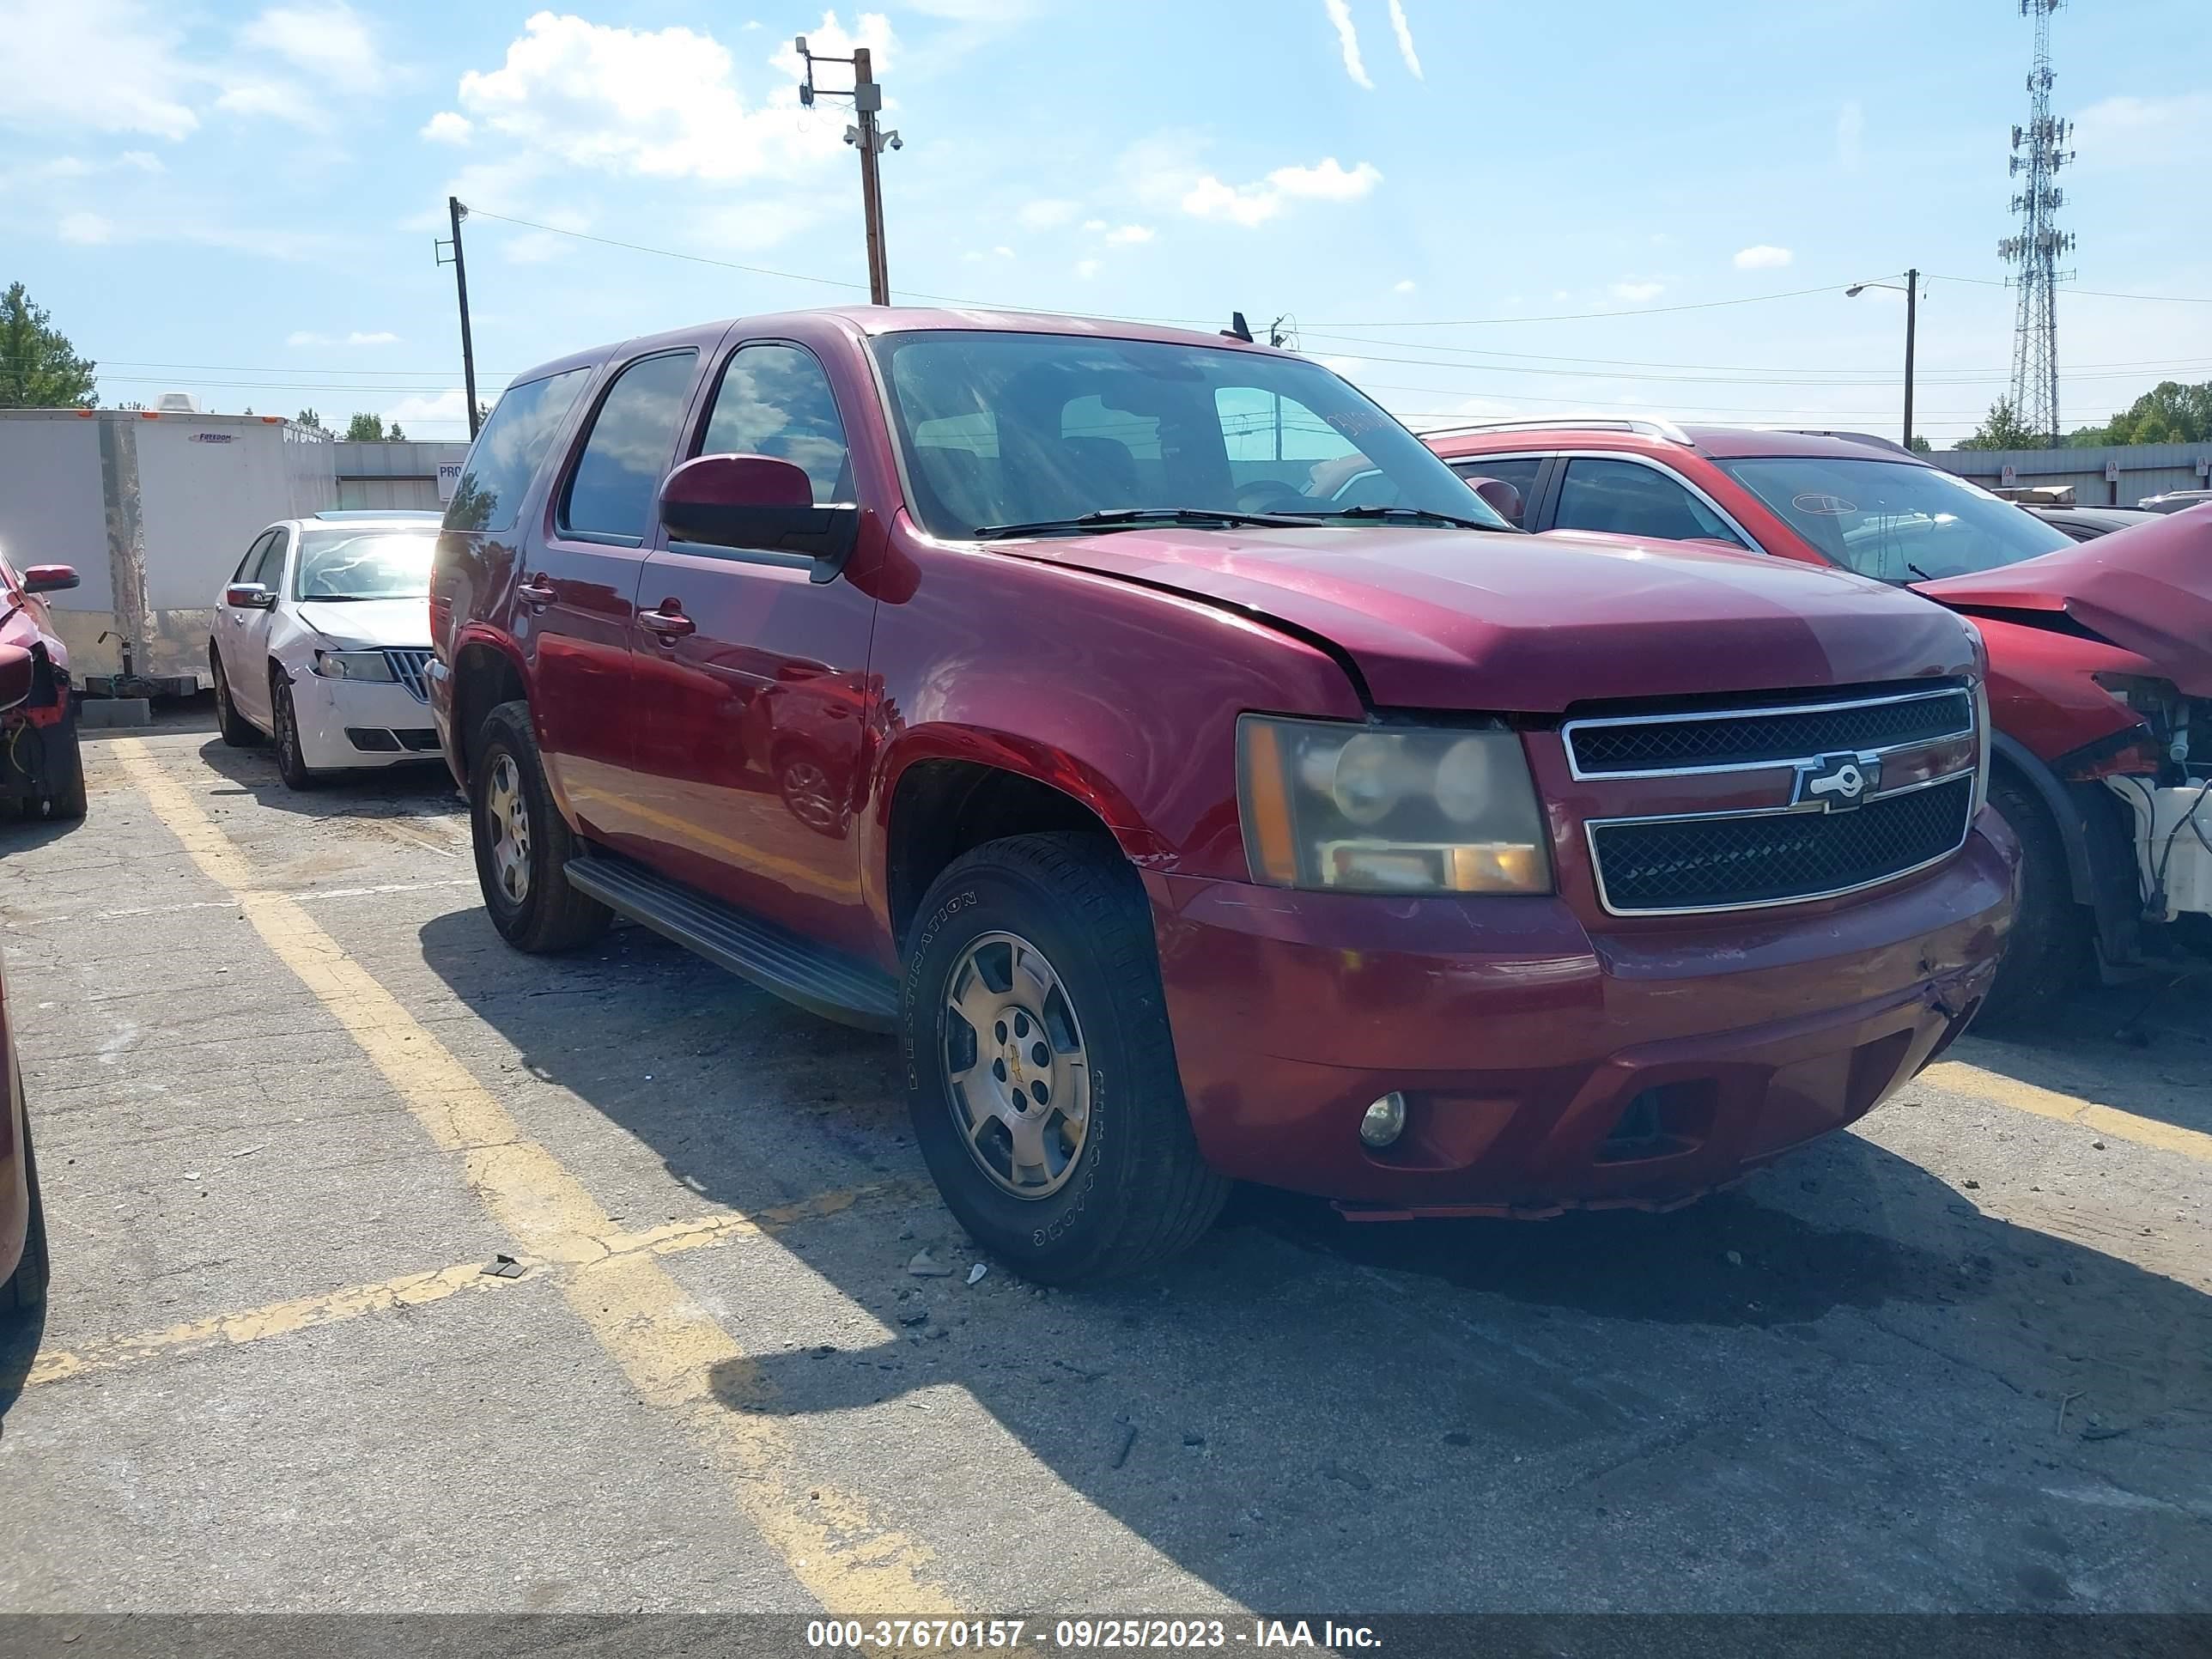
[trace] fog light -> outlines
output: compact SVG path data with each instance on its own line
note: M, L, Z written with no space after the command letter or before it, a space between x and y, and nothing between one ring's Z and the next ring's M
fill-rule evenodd
M1376 1099L1365 1110L1359 1126L1360 1139L1369 1146L1378 1148L1390 1146L1401 1133L1406 1121L1406 1103L1401 1092L1393 1091Z

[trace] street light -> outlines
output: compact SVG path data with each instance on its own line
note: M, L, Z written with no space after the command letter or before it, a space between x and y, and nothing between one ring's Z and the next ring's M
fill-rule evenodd
M1911 447L1914 435L1913 426L1914 362L1918 272L1917 268L1907 270L1904 284L1876 282L1851 284L1844 289L1847 297L1856 297L1869 289L1885 289L1905 293L1907 301L1904 389L1904 441L1908 449Z

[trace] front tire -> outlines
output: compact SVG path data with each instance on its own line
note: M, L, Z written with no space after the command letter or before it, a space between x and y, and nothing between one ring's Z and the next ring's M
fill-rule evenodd
M1174 1055L1148 909L1135 874L1109 843L1086 835L1058 833L1006 838L974 849L947 867L922 901L908 945L902 1002L902 1050L916 1142L949 1208L981 1245L1030 1279L1049 1284L1099 1281L1147 1270L1184 1251L1212 1224L1230 1185L1204 1162L1190 1123Z
M50 1279L50 1260L47 1234L35 1160L27 1121L24 1126L24 1154L29 1198L29 1211L23 1253L16 1269L4 1283L0 1283L0 1322L19 1319L46 1302Z
M2051 1014L2062 1000L2087 978L2094 963L2094 918L2074 897L2063 841L2046 806L2029 784L2003 771L1991 776L1988 799L2018 838L2021 850L2021 896L2005 951L1978 1022L1982 1027L2027 1026Z
M290 681L281 670L271 668L271 697L276 755L280 774L286 785L297 792L318 787L325 775L308 766L304 757Z
M527 702L518 699L495 706L486 716L470 775L471 818L477 868L486 908L497 931L510 944L528 953L547 954L572 950L601 935L613 917L608 908L576 890L567 879L565 865L582 849L556 807L546 783Z
M235 748L256 746L264 741L264 733L239 711L233 698L219 652L211 641L210 656L220 733L226 745Z
M88 811L88 795L76 715L73 704L61 723L43 732L45 751L40 783L40 799L45 816L51 820L73 821L83 819Z

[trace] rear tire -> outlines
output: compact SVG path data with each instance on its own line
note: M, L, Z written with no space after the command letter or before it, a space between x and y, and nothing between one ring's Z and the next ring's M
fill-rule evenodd
M23 1253L17 1267L4 1284L0 1284L0 1322L18 1319L46 1302L51 1270L47 1234L35 1160L26 1120L23 1150L29 1195L29 1212Z
M2061 1000L2087 979L2094 963L2093 915L2074 897L2063 841L2049 810L2032 786L2004 771L1991 775L1988 800L2005 819L2021 845L2021 896L2004 954L1977 1024L1984 1028L2027 1025L2049 1015Z
M1056 833L1009 837L978 847L948 866L921 902L908 945L902 1001L902 1050L915 1139L948 1207L983 1248L1030 1279L1052 1284L1099 1281L1146 1271L1182 1253L1212 1224L1230 1187L1203 1159L1189 1121L1169 1027L1148 907L1135 874L1113 846L1091 835ZM1013 1000L971 1020L953 1006L965 989L988 1006L1004 980ZM994 1086L1021 1116L1019 1137L988 1109ZM1024 981L1009 955L994 969L989 951L1032 951L1037 962ZM1035 1097L1038 1081L1048 1076L1060 1113ZM1079 1137L1066 1107L1072 1100L1082 1105ZM1084 1076L1076 1096L1073 1085L1071 1058Z
M46 746L40 781L40 802L46 817L52 820L76 821L84 817L88 805L77 720L73 705L60 724L41 732Z
M237 709L231 694L227 674L216 647L210 641L210 659L221 736L227 745L236 748L257 746L264 740L264 733Z
M299 792L318 787L326 775L307 765L301 744L297 717L289 678L279 669L271 667L271 699L277 763L281 776L288 787Z
M546 782L526 701L515 700L495 706L485 717L470 772L469 795L476 864L486 908L496 929L509 944L530 954L547 954L572 950L601 935L612 920L612 911L569 884L564 866L583 848L555 805Z

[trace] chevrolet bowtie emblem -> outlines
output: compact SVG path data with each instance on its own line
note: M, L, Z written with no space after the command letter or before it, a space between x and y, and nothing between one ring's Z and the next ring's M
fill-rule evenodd
M1879 787L1881 763L1872 755L1843 753L1825 756L1798 763L1791 799L1792 805L1816 800L1826 812L1854 810Z

